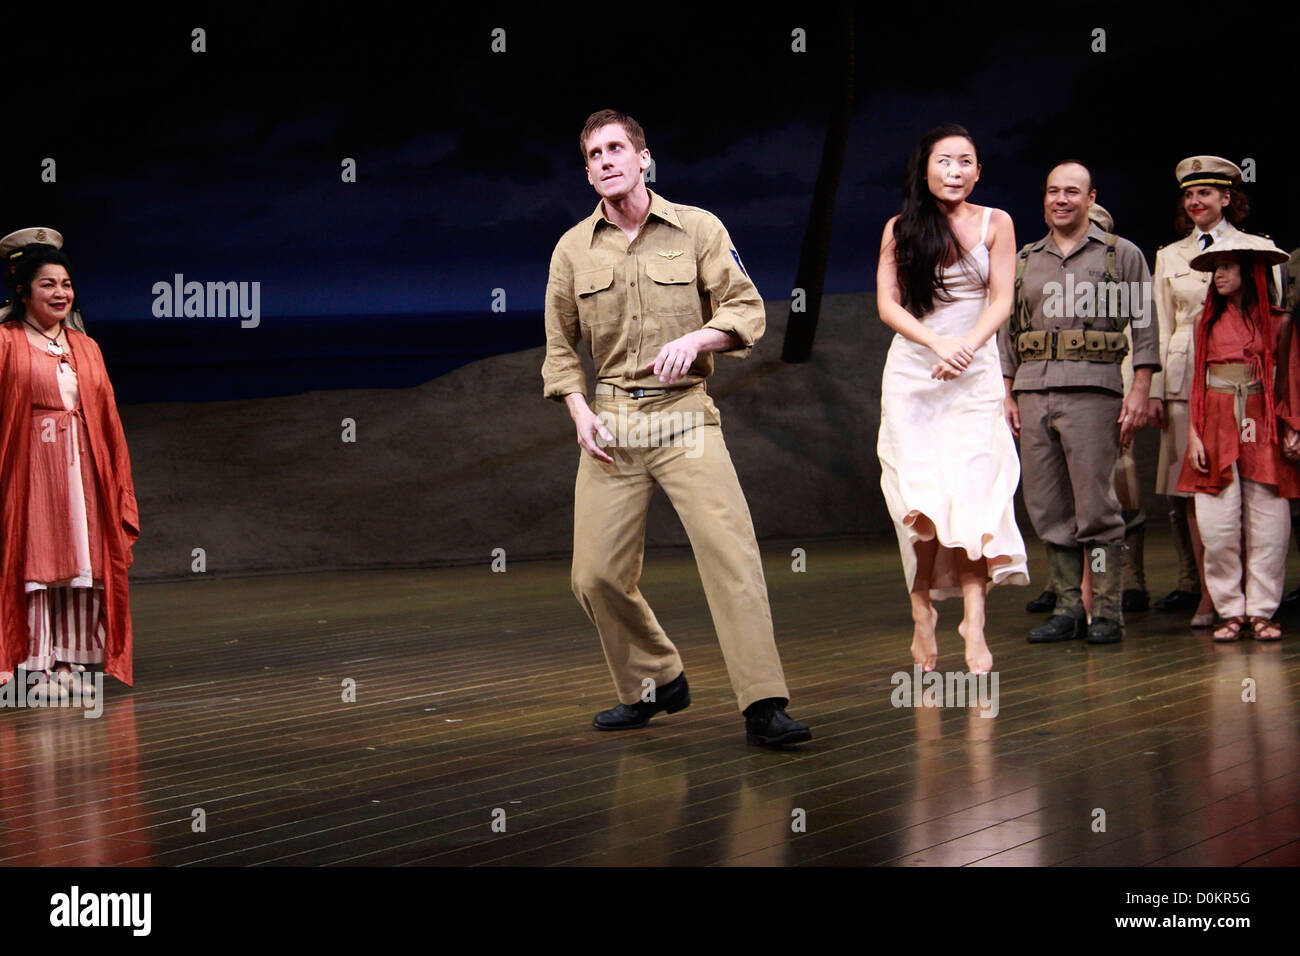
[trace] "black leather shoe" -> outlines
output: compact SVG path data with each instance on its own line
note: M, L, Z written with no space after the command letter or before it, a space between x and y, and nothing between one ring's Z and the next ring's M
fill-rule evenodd
M1286 594L1281 600L1280 608L1288 610L1300 604L1300 587Z
M1154 609L1161 611L1171 611L1194 610L1200 603L1200 593L1175 589L1163 598L1154 602Z
M1057 597L1054 591L1050 590L1044 590L1040 595L1026 604L1026 611L1030 613L1045 613L1050 612L1055 609Z
M678 677L656 690L654 702L639 701L631 705L620 703L614 708L600 712L593 718L593 725L596 729L605 731L643 728L652 716L661 711L675 713L688 707L691 703L687 681L683 672Z
M1108 644L1121 642L1123 634L1123 628L1120 623L1112 619L1101 617L1094 617L1088 628L1086 640L1088 644Z
M1028 637L1028 643L1050 643L1081 639L1086 633L1086 622L1082 619L1077 619L1065 614L1052 614L1044 624L1031 630Z
M780 698L767 698L750 705L745 711L747 743L758 746L778 746L808 741L812 736L807 725L789 717L784 709L788 702Z
M1149 596L1145 590L1129 589L1123 592L1121 605L1124 612L1144 612L1149 610Z

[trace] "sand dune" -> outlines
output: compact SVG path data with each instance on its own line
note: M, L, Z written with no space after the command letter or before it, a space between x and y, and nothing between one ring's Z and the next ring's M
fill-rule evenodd
M571 548L573 480L579 454L564 407L541 398L541 348L484 359L411 389L329 391L257 400L124 406L122 414L132 455L143 530L132 572L134 578L190 577L193 548L204 548L209 574L385 567L490 561L493 549L504 548L509 559L567 554ZM761 540L789 540L847 534L893 533L879 488L879 464L875 454L881 372L892 332L877 320L872 294L829 296L824 303L813 360L797 367L779 361L788 302L769 302L767 333L746 361L718 358L709 387L721 411L726 436ZM647 546L686 545L686 535L662 493L656 495L647 530ZM1139 443L1144 488L1153 482L1156 435L1148 429ZM356 421L356 443L341 441L346 417Z

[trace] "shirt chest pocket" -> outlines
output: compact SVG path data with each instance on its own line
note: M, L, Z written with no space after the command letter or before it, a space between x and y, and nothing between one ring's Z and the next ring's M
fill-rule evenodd
M1194 322L1201 312L1209 284L1209 274L1194 271L1190 269L1181 269L1170 274L1169 283L1175 299L1178 318L1185 322Z
M587 330L601 323L609 321L617 315L617 305L613 300L616 296L616 291L613 287L614 271L612 265L574 273L574 288L581 327Z
M684 257L670 260L650 260L645 262L645 272L650 281L643 285L643 305L648 313L665 316L701 316L701 304L696 285L697 270L695 261Z

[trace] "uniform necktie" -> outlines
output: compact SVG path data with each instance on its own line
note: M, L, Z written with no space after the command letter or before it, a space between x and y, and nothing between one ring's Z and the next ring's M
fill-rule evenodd
M1201 236L1201 246L1203 250L1209 247L1213 242L1213 235L1206 233Z

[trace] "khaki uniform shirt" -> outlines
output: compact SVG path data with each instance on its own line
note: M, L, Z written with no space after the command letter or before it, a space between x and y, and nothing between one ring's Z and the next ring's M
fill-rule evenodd
M1080 330L1090 321L1093 331L1115 331L1120 318L1091 318L1077 313L1087 310L1075 307L1081 282L1092 282L1094 291L1099 287L1106 270L1106 233L1093 223L1082 241L1065 258L1050 234L1031 246L1020 289L1030 309L1030 328L1034 330ZM1022 362L1015 346L1014 313L1011 321L1003 325L998 337L1003 377L1013 379L1013 392L1075 387L1092 387L1124 395L1120 364L1065 360L1035 360ZM1140 250L1130 241L1116 237L1116 264L1121 282L1128 283L1131 291L1137 282L1137 301L1129 310L1133 368L1160 368L1158 329L1154 316L1148 313L1139 318L1136 311L1147 306L1143 291L1149 287L1150 273ZM1053 297L1058 315L1047 316L1045 305ZM1066 296L1073 288L1074 302Z
M635 241L630 244L622 230L604 216L602 201L592 215L566 232L553 252L545 301L546 355L542 370L545 397L560 400L574 392L586 394L587 384L576 348L580 338L587 339L599 380L624 388L665 388L649 367L665 343L705 327L734 333L742 345L721 354L745 358L765 330L765 308L754 284L748 277L721 221L705 210L672 203L650 191L650 210ZM687 388L704 380L712 371L712 353L702 353L673 388Z
M1157 251L1153 293L1160 334L1162 372L1153 376L1150 398L1189 401L1194 367L1194 343L1196 322L1201 314L1212 277L1211 273L1193 270L1189 262L1202 251L1198 238L1200 231L1195 229L1188 236ZM1225 217L1210 233L1217 244L1225 240L1238 231Z

